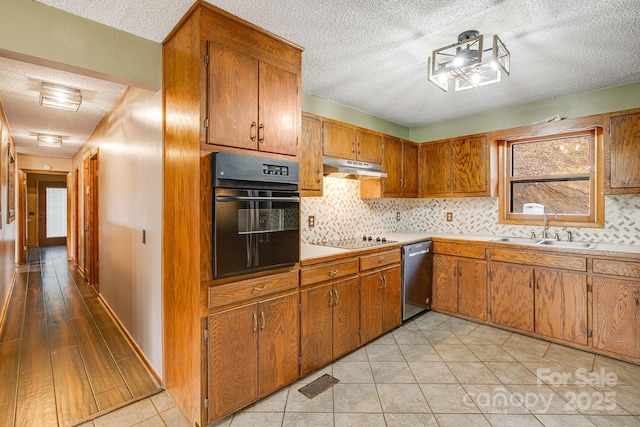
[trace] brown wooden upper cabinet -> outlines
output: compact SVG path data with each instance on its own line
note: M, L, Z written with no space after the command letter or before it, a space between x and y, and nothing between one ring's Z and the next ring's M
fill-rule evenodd
M371 132L348 125L330 121L323 121L323 150L324 156L380 164L382 161L382 135Z
M606 194L640 194L640 109L609 114L605 117L605 124L608 117L608 128L604 140L605 164L604 190Z
M387 178L383 178L383 194L387 197L400 195L410 197L416 197L418 194L418 149L416 145L411 142L388 136L383 138L384 144L384 154L383 158L382 169L388 174Z
M216 43L209 43L208 61L209 65L209 104L208 125L209 133L208 142L212 144L281 154L296 155L298 130L296 124L300 114L298 96L298 76L291 72Z
M424 143L420 144L419 161L420 179L420 197L470 197L474 196L483 197L495 195L495 184L497 176L496 165L490 161L496 149L493 145L489 146L485 135L473 135L458 138Z
M323 192L323 166L322 143L322 123L319 118L305 114L302 117L302 125L300 151L299 155L300 173L299 183L301 195L306 196L322 196Z

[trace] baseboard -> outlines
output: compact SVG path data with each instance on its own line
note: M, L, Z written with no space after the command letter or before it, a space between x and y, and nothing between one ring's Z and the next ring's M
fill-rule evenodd
M101 303L105 308L107 312L134 350L136 354L141 361L145 366L156 382L162 388L162 380L135 341L131 336L127 330L122 324L109 305L99 293L98 297Z
M15 285L16 273L16 268L14 267L7 296L4 302L2 307L2 311L0 311L0 331L2 330L8 310L9 302L10 302Z

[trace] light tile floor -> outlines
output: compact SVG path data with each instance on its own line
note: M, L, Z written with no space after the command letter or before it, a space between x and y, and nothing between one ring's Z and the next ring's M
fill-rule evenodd
M259 426L466 426L640 426L640 366L634 365L429 311L375 341L218 423L214 427ZM89 422L86 426L189 426L188 422L175 407L165 392ZM310 400L297 390L326 372L339 379L339 383Z

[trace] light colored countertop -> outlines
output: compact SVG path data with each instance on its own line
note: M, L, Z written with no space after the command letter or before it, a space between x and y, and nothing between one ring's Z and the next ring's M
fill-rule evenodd
M478 235L472 235L441 233L417 232L408 231L400 233L390 233L383 236L390 240L398 242L374 247L378 249L382 249L388 245L405 244L437 238L456 240L487 242L502 236ZM352 250L303 243L301 246L301 260L324 257L343 254L349 254ZM640 255L640 245L623 245L604 243L598 243L594 249L590 249L586 251L638 254L636 255ZM534 247L537 245L533 244L521 244L521 245ZM539 250L543 248L538 245ZM566 250L571 252L571 249ZM586 253L582 250L581 253Z

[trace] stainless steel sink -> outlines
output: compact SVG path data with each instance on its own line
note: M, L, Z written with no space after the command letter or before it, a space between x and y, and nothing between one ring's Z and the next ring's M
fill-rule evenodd
M561 241L555 240L542 240L537 243L539 245L544 245L560 247L576 248L587 249L594 249L598 243L588 242Z
M518 244L531 244L551 246L560 247L575 248L586 249L594 249L598 243L588 242L560 241L552 239L533 239L529 238L507 237L498 237L490 239L490 241L497 242L511 243Z
M541 240L539 239L522 238L512 237L498 237L500 238L496 238L490 239L490 241L499 242L511 243L522 244L535 244L541 242Z

